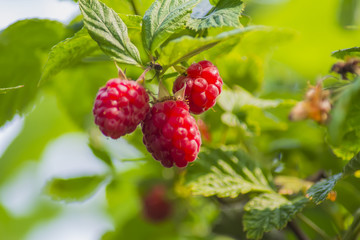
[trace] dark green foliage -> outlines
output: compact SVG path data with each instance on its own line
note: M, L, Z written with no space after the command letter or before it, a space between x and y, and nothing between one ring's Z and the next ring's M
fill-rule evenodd
M22 114L26 109L29 103L33 101L39 89L37 85L40 78L44 58L51 47L68 35L68 31L63 24L55 21L34 19L16 22L0 33L0 63L1 67L0 76L0 88L5 88L14 87L20 85L25 86L19 89L7 92L7 94L0 94L0 126L4 124L6 121L11 120L16 113Z

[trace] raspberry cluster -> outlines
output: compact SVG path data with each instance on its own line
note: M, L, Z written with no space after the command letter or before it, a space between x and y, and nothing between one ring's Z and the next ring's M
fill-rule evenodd
M106 136L116 139L126 134L133 132L139 124L145 117L150 108L149 103L149 98L143 86L134 81L128 80L123 80L116 78L108 81L104 87L99 90L94 104L93 113L95 117L95 122L99 127L102 133Z
M193 63L187 70L187 76L181 76L177 78L173 86L173 94L183 88L186 82L185 97L189 102L190 112L195 114L199 114L204 112L215 105L216 99L222 91L223 82L219 74L217 67L215 66L209 61L204 60L197 63Z
M216 67L210 61L202 61L192 64L186 71L187 75L178 77L175 82L173 88L176 98L168 96L161 99L155 99L153 106L150 109L149 102L149 97L144 87L136 81L127 80L125 75L120 69L119 74L119 78L109 80L104 87L99 90L94 104L93 113L95 117L95 122L99 127L102 133L106 136L116 139L135 130L137 126L141 123L143 135L143 142L156 161L160 161L163 166L169 168L175 165L178 167L185 167L189 163L196 159L200 149L201 143L200 131L195 120L189 113L199 114L214 106L217 97L221 93L223 82ZM141 79L145 76L146 71L138 78ZM202 126L203 132L207 132L204 127ZM181 91L184 87L186 83L185 91ZM207 135L205 139L211 139Z
M195 160L200 149L201 141L200 133L195 120L189 113L189 108L185 102L180 100L167 100L167 101L156 103L149 112L142 124L143 137L143 141L147 149L155 159L161 162L164 167L172 167L174 164L178 167L185 167L188 163Z

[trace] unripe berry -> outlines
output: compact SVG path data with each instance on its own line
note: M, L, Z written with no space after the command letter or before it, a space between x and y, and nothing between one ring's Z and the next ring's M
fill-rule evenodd
M135 130L137 126L145 117L150 108L149 103L149 98L143 86L134 81L128 80L122 80L118 78L111 79L107 82L105 87L103 87L98 91L93 109L93 113L95 118L95 122L99 127L102 133L106 136L116 139Z
M185 99L188 100L190 108L190 112L197 114L202 113L215 105L216 99L222 91L223 82L220 76L217 68L209 61L203 60L198 63L194 63L188 67L187 71L187 76L179 76L174 83L173 88L173 94L183 88L186 82Z
M195 120L189 113L189 108L185 102L180 100L169 100L156 103L150 110L142 124L142 129L144 136L143 141L147 149L155 159L161 162L164 167L172 167L174 164L179 167L185 167L190 162L194 161L197 157L198 153L200 149L201 141L200 133Z

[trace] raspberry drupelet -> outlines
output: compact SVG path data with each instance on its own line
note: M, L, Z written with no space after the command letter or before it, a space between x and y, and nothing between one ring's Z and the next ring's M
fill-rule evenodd
M129 80L125 80L118 78L110 79L106 84L106 86L101 88L98 92L93 109L93 113L95 117L95 122L99 127L102 133L106 136L116 139L126 134L133 132L139 124L145 117L150 108L149 103L149 97L144 87L135 81Z
M163 166L170 168L175 164L178 167L185 167L188 163L193 161L196 159L200 149L201 141L200 133L195 120L190 114L188 105L184 101L178 100L168 100L156 103L151 109L142 123L143 141L147 149L155 159L161 162Z
M200 114L204 112L215 105L216 99L221 93L222 89L223 82L219 74L217 67L213 65L210 61L203 60L198 63L193 63L186 71L188 76L179 76L174 83L173 88L173 94L183 88L186 82L185 99L189 101L190 112L196 114Z

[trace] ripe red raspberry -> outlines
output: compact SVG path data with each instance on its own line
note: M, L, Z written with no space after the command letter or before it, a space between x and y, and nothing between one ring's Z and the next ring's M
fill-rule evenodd
M174 164L179 167L185 167L188 163L195 160L200 149L201 141L200 133L195 120L189 113L189 108L185 102L180 100L167 100L167 101L156 103L150 110L142 124L142 130L144 134L143 141L147 149L155 159L161 162L163 166L170 168Z
M198 63L194 63L188 67L187 72L187 76L179 76L174 83L173 88L173 93L179 91L184 85L186 83L185 95L185 99L189 100L190 112L195 114L199 114L204 112L215 105L217 96L221 93L222 89L223 82L220 76L217 68L209 61L204 60Z
M93 109L93 113L95 117L95 122L99 127L102 133L106 136L116 139L135 130L137 126L145 117L150 108L149 103L149 97L143 86L142 86L135 81L127 80L122 80L118 78L110 79L106 84L106 86L101 88L98 92Z
M168 198L166 196L166 190L164 186L160 185L156 185L147 193L143 199L142 204L143 202L143 213L146 219L153 222L160 222L165 220L171 215L172 211L172 205Z

